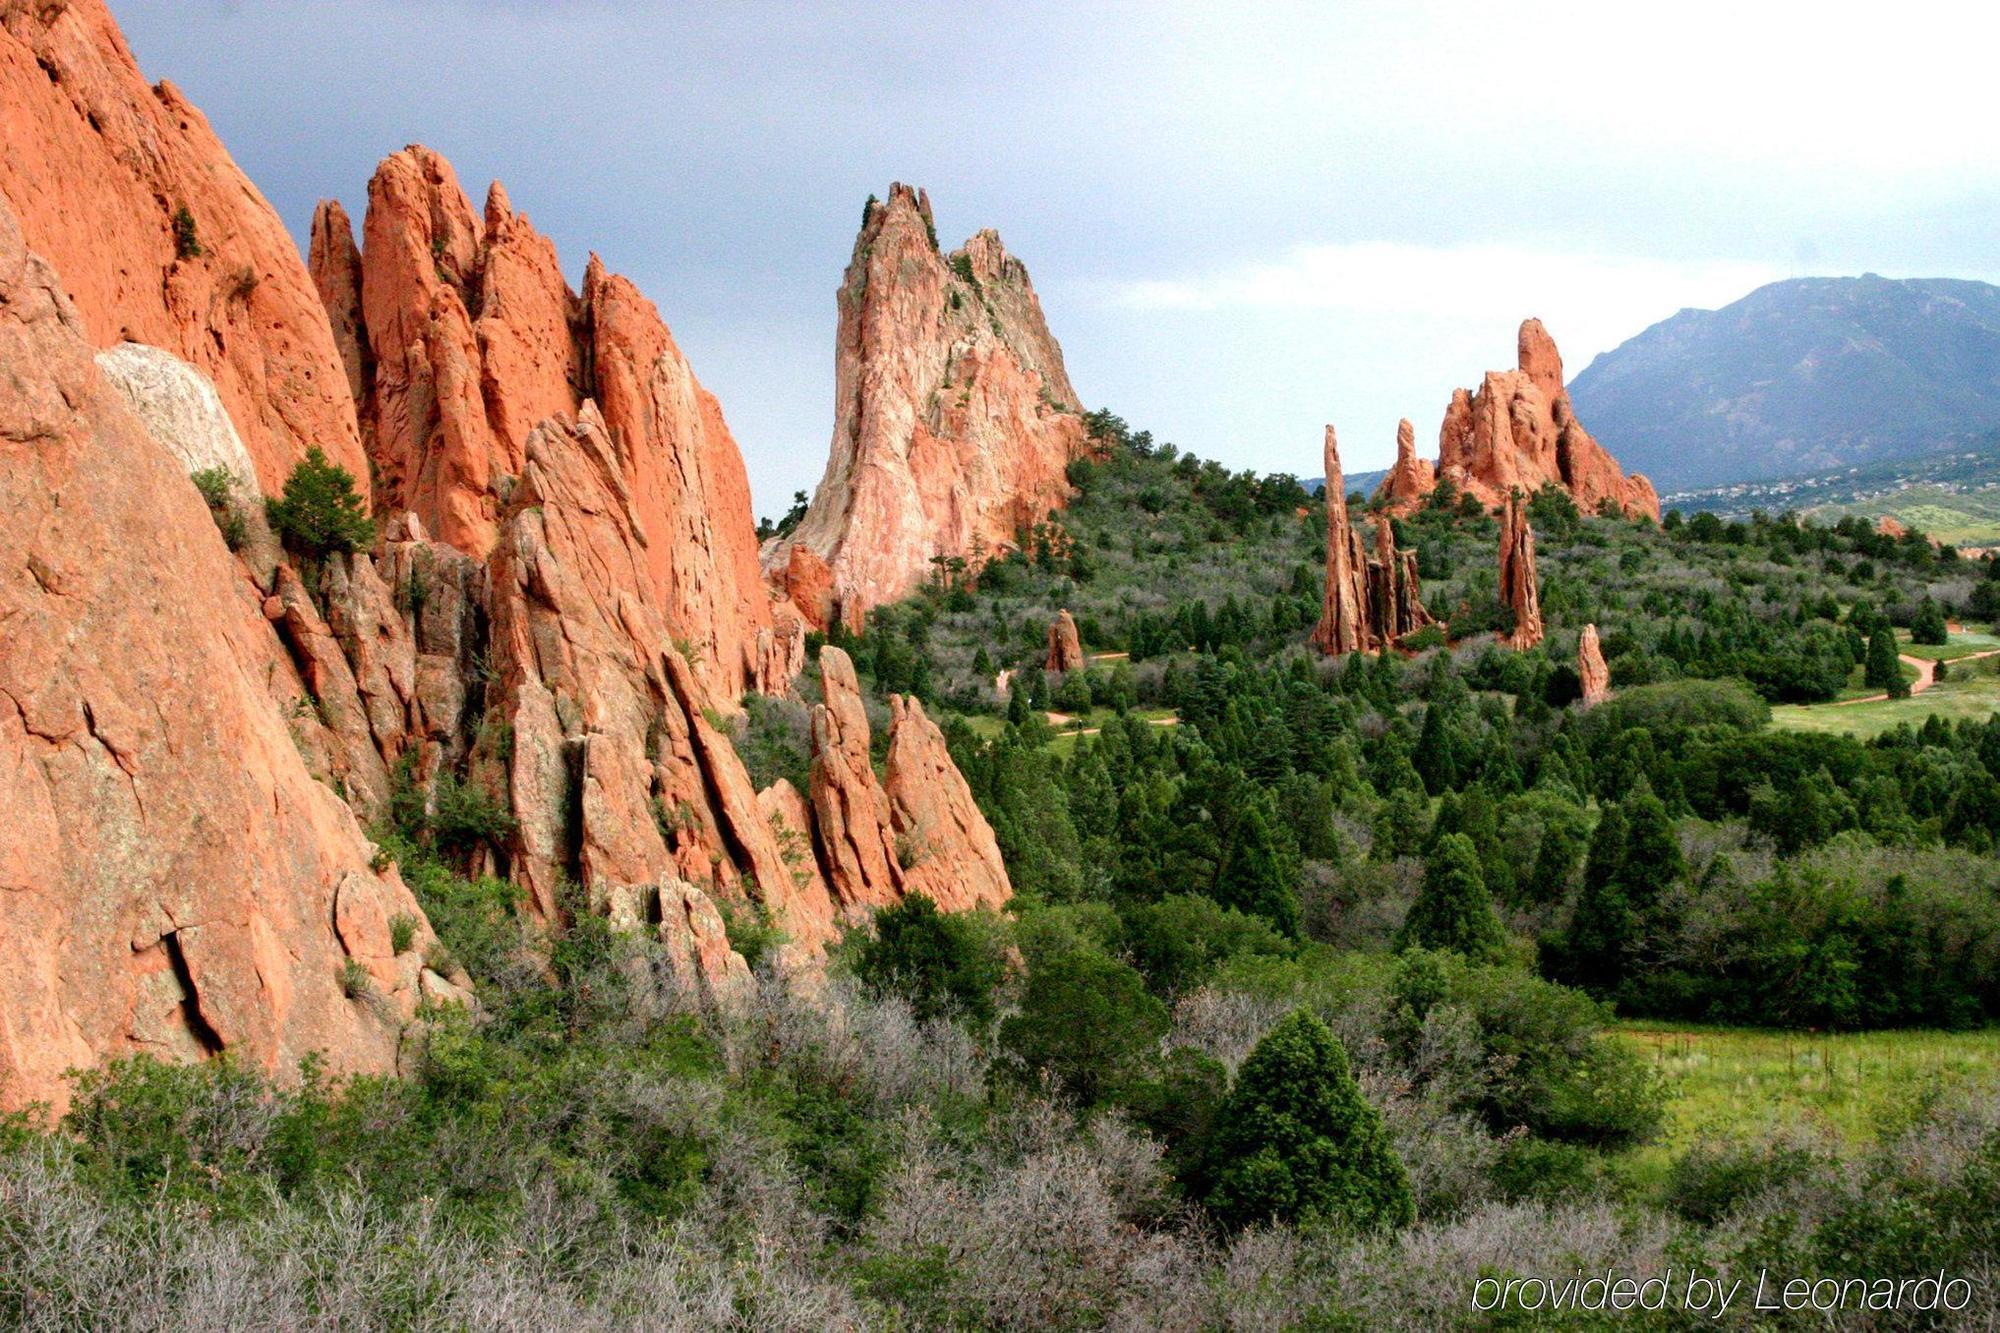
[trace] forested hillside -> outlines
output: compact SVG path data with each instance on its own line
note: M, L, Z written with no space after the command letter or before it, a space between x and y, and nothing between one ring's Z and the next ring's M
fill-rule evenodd
M136 1273L221 1308L243 1284L266 1291L274 1321L483 1327L582 1321L766 1327L1441 1326L1464 1322L1475 1276L1558 1251L1586 1269L1695 1263L1791 1272L1958 1272L1995 1254L2000 1106L1976 1085L1935 1084L1862 1143L1797 1129L1659 1146L1669 1090L1613 1017L1819 1028L1971 1027L2000 1014L2000 723L1892 727L1874 742L1770 729L1770 707L1863 694L1883 652L2000 613L1990 567L1861 525L1583 518L1554 490L1534 498L1547 641L1527 653L1501 649L1494 519L1445 491L1399 527L1439 623L1397 652L1325 661L1304 647L1320 601L1324 514L1293 478L1233 475L1096 415L1101 458L1075 465L1076 503L984 569L945 560L923 592L841 633L878 710L890 691L927 700L1000 840L1017 893L1010 914L941 915L916 896L848 937L818 993L791 992L769 973L773 928L739 913L727 929L762 980L738 1009L705 1006L641 939L583 910L554 938L524 926L512 888L479 876L480 814L403 800L377 832L482 1002L408 1052L409 1078L307 1079L283 1092L225 1062L182 1068L136 1060L84 1078L60 1127L17 1116L4 1127L0 1305L16 1323L121 1322ZM752 697L736 738L757 783L806 776L811 673L797 701ZM1583 624L1601 628L1614 693L1584 710L1573 652ZM1087 665L1044 671L1050 620L1070 610Z

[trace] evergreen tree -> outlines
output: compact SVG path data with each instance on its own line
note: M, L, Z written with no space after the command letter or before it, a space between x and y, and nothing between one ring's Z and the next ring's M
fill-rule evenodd
M353 474L329 461L323 451L315 444L286 480L281 497L266 501L267 518L286 548L316 559L332 553L366 549L374 540L375 526L354 487Z
M1407 1173L1389 1138L1378 1111L1365 1100L1351 1072L1346 1051L1322 1021L1300 1009L1273 1027L1253 1049L1215 1120L1207 1159L1214 1165L1208 1205L1219 1221L1234 1229L1262 1222L1323 1222L1365 1230L1400 1227L1414 1220L1414 1204Z
M1864 675L1864 683L1872 688L1884 690L1891 698L1906 698L1909 694L1908 684L1903 677L1893 631L1884 623L1874 631L1870 639Z
M1491 961L1505 950L1505 937L1488 895L1474 845L1464 834L1450 833L1440 839L1428 858L1422 886L1396 938L1398 948L1418 947L1455 951L1474 961Z
M1288 936L1299 933L1299 905L1285 853L1260 800L1248 806L1219 868L1213 896L1224 905L1266 918Z
M961 1014L980 1024L993 1016L992 993L1002 977L1002 956L975 916L963 913L940 913L928 896L915 892L896 905L879 911L874 916L875 937L863 939L855 954L854 973L865 989L875 995L898 995L907 1001L919 1019Z
M1440 700L1427 706L1421 732L1412 755L1412 762L1427 791L1434 796L1451 790L1458 785L1460 771L1458 738L1452 725L1452 709Z
M1003 1021L999 1035L1004 1054L999 1069L1030 1086L1042 1085L1084 1107L1096 1106L1130 1086L1141 1074L1169 1024L1165 1005L1147 991L1143 978L1129 965L1088 949L1075 949L1039 961L1030 969L1019 1012Z
M1948 625L1942 609L1933 597L1926 595L1920 603L1911 623L1912 641L1918 644L1941 646L1948 641Z

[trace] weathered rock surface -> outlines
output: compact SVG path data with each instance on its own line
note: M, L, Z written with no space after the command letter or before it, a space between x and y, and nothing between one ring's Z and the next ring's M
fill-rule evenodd
M1535 560L1533 532L1521 496L1517 493L1508 497L1504 509L1499 548L1499 587L1501 600L1515 612L1515 628L1504 639L1509 646L1524 650L1541 642L1545 632L1539 604L1539 588Z
M389 1069L425 981L420 957L430 938L419 908L393 871L371 871L371 849L347 804L310 775L267 681L279 654L255 589L225 547L180 458L156 442L94 363L86 324L47 265L29 253L9 207L0 207L0 437L0 782L0 939L0 1106L67 1099L63 1071L129 1051L185 1058L227 1051L263 1071L289 1070L307 1052L323 1051L335 1071ZM418 922L417 946L400 956L390 946L388 921L401 914ZM352 960L371 980L350 999L341 974ZM96 7L72 6L78 22Z
M1375 643L1368 626L1365 560L1360 541L1349 520L1346 489L1334 427L1330 423L1325 428L1323 455L1325 485L1323 493L1327 522L1323 611L1310 640L1326 656L1373 650Z
M148 86L102 0L0 0L0 192L12 206L27 245L56 267L90 342L100 348L132 341L167 350L197 368L213 383L246 448L262 491L274 494L311 444L353 473L366 494L369 475L342 361L312 281L279 217L233 162L202 116L170 82Z
M902 897L902 870L896 851L888 797L875 773L870 756L871 732L851 659L843 650L831 646L821 649L820 662L824 702L813 710L811 736L810 792L828 884L843 915L856 920L868 909L892 905Z
M1403 469L1399 440L1399 464L1377 493L1392 502L1397 512L1406 513L1420 505L1438 481L1447 481L1497 511L1516 488L1530 495L1548 483L1566 490L1583 513L1594 515L1607 500L1628 513L1660 519L1659 499L1651 483L1638 473L1628 476L1577 420L1564 385L1562 361L1554 343L1538 320L1528 319L1519 327L1516 370L1488 372L1477 390L1455 390L1440 430L1439 457L1431 483L1425 486L1421 469Z
M1376 522L1373 559L1368 557L1358 528L1351 522L1334 428L1328 424L1324 438L1325 500L1327 515L1325 590L1322 615L1309 641L1325 655L1370 652L1394 645L1402 636L1433 622L1422 602L1415 550L1398 551L1391 521L1385 512Z
M1002 909L1012 896L1011 883L994 834L949 753L942 733L915 698L891 695L892 716L885 783L902 871L903 894L924 893L942 910Z
M95 360L108 383L120 391L126 403L154 439L170 448L187 474L219 468L229 473L238 494L252 502L261 496L254 465L213 385L198 371L166 350L128 342L97 352Z
M837 612L854 625L873 607L906 595L932 574L934 557L963 557L974 564L1014 544L1018 534L1068 502L1067 464L1088 450L1087 433L1058 348L1023 265L1006 252L995 232L981 231L949 257L938 252L928 197L897 183L886 202L870 204L839 294L835 425L827 468L804 519L789 536L766 544L763 567L777 580L791 567L793 548L808 546L828 564Z
M1583 705L1588 708L1602 701L1610 695L1609 670L1602 653L1596 626L1588 623L1580 633L1578 649L1578 672L1581 684Z
M1077 627L1068 609L1062 609L1049 625L1044 666L1046 671L1065 672L1077 669L1084 665L1084 656Z
M633 592L658 609L672 638L684 644L711 703L726 708L770 670L758 642L774 626L759 567L746 473L717 403L700 385L651 302L592 257L579 296L565 284L553 246L494 184L478 218L447 161L429 149L413 145L385 159L370 182L363 248L356 256L349 224L335 204L322 204L313 226L312 271L339 338L349 378L360 386L361 417L386 495L395 509L412 511L439 540L479 558L493 550L534 429L546 420L576 421L588 401L598 408L643 577Z

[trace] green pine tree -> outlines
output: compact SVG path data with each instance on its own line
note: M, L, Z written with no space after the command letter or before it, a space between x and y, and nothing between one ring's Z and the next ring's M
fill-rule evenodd
M1908 698L1909 688L1903 677L1893 630L1884 622L1871 634L1864 673L1864 683L1873 688L1883 690L1892 698Z
M1273 1027L1249 1054L1216 1120L1208 1155L1214 1182L1207 1196L1210 1209L1223 1224L1238 1228L1261 1222L1324 1222L1366 1230L1400 1227L1414 1220L1414 1203L1406 1171L1375 1108L1365 1100L1351 1072L1346 1051L1322 1021L1300 1009Z
M1455 951L1474 961L1491 961L1504 951L1505 937L1486 890L1476 849L1469 837L1459 833L1448 833L1438 841L1427 859L1424 881L1396 938L1398 948L1420 947Z
M373 543L375 526L355 489L353 474L329 461L319 446L313 446L287 479L280 498L266 501L269 523L287 548L315 560L331 553L363 549Z

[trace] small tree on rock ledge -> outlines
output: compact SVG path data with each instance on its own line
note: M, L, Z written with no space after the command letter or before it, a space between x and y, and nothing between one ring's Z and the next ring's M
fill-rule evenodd
M319 446L312 446L287 480L281 498L267 501L267 514L271 526L288 549L316 560L332 553L364 549L373 543L375 527L354 487L353 474L329 461Z

